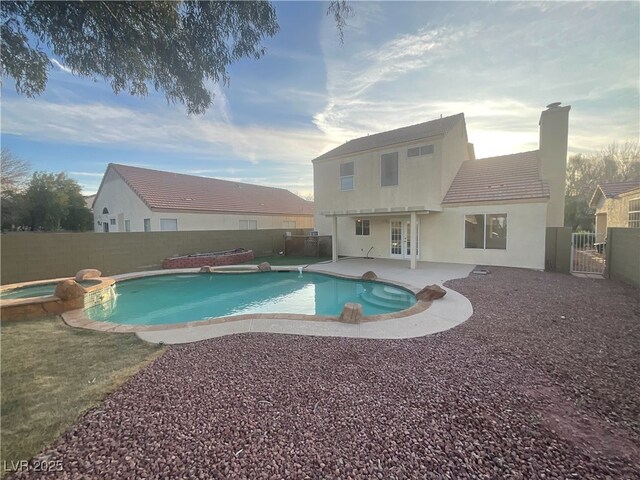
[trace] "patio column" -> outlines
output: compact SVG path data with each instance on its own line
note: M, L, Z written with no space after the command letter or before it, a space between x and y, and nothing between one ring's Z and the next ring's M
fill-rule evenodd
M411 248L410 259L410 269L416 269L417 259L416 250L417 252L417 231L416 233L417 225L417 217L416 212L411 212L410 229L410 244Z
M338 262L338 245L337 247L338 239L338 217L334 215L332 218L332 262Z

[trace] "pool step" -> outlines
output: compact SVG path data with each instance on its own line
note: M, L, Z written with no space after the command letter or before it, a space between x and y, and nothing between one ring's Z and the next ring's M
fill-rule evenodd
M372 305L384 308L395 309L406 306L411 297L410 293L399 292L389 287L383 286L375 286L372 290L363 292L360 296L363 301Z

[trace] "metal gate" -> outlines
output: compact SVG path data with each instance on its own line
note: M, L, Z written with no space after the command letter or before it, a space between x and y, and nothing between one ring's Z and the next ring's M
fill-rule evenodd
M605 271L605 249L603 243L596 243L596 234L593 232L572 233L571 256L571 273L596 274L603 275Z

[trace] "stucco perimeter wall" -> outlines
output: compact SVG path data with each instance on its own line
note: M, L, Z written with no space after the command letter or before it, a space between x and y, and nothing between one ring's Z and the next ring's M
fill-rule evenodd
M422 248L421 259L429 261L519 267L543 270L545 265L546 207L546 203L522 203L518 204L483 205L446 208L442 213L434 213L424 216L421 225L421 244ZM465 215L480 214L507 214L507 248L503 250L493 249L474 249L464 248Z
M71 276L83 268L98 268L105 276L143 270L159 269L164 258L175 255L210 252L238 248L252 249L257 256L270 254L284 250L285 231L298 235L308 234L309 230L301 229L289 230L273 230L154 232L101 234L97 233L33 233L5 234L0 237L1 283L6 284L34 280Z
M640 287L640 228L609 228L607 236L606 257L607 270L609 278L622 281Z

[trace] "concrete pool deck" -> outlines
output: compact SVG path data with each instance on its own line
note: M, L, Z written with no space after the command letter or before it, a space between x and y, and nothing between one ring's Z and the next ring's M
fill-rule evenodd
M237 333L265 333L362 338L397 339L417 337L431 334L450 329L467 320L474 311L468 298L446 287L446 296L433 302L429 308L418 313L400 318L355 324L327 321L259 318L245 319L215 324L150 331L137 332L138 337L148 342L171 344L189 343ZM411 288L416 292L427 285L434 284L442 285L447 280L467 277L476 265L427 262L419 262L415 270L410 270L408 261L379 259L347 258L334 263L313 264L306 267L305 271L322 272L353 276L359 276L370 270L375 272L379 280L402 284Z

